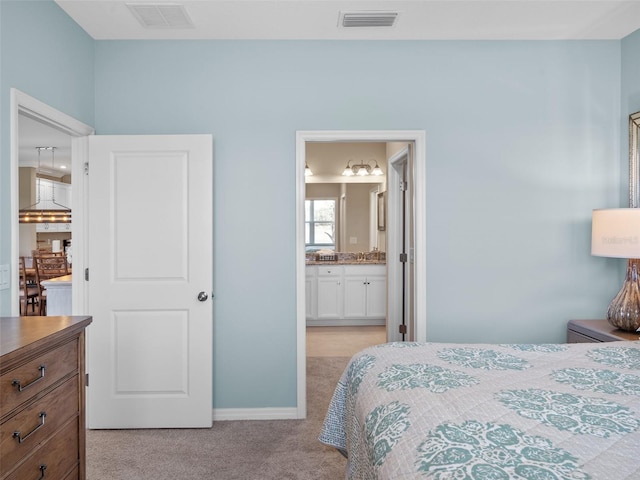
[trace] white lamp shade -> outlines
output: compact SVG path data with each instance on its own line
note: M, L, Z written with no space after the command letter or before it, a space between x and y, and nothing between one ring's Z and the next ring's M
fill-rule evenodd
M611 257L633 259L640 259L640 208L621 208L617 209L597 209L592 212L592 233L591 254L597 256Z

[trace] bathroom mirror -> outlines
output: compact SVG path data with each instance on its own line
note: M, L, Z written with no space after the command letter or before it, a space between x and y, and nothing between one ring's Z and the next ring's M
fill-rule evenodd
M365 252L370 251L373 245L380 247L379 233L375 224L375 219L371 225L372 212L377 208L376 200L379 187L379 183L308 183L306 187L306 200L319 199L334 199L338 202L336 212L336 232L335 241L337 250L343 252Z
M629 115L629 206L633 208L638 207L638 182L639 178L640 158L640 111Z

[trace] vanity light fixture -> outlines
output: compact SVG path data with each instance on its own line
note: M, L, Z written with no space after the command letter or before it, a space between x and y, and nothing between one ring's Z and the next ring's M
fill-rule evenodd
M50 199L41 199L41 192L42 187L40 176L36 177L36 203L24 209L19 209L19 223L71 223L71 209L55 201L55 187L52 186ZM50 150L52 153L52 162L51 167L55 170L55 151L56 147L36 147L38 154L38 167L35 172L38 176L41 166L41 161L40 156L42 150ZM50 208L44 208L44 200L48 200Z
M342 174L344 176L351 176L355 175L360 176L366 176L370 175L379 176L384 174L382 170L378 165L377 160L372 160L375 162L375 166L372 168L370 164L362 162L358 164L350 165L351 160L349 160L347 165L345 169Z
M346 167L342 174L344 176L352 176L355 174L351 166L350 165L350 161L352 160L349 160Z
M598 209L593 211L592 218L592 232L591 255L627 259L627 266L626 277L621 289L611 302L608 308L606 317L608 322L613 326L626 331L636 332L640 331L640 208L617 208L612 209Z
M375 165L371 173L372 175L376 176L380 176L384 174L382 170L379 166L377 162L378 161L375 161Z
M306 162L305 163L305 168L304 175L307 176L312 176L313 174L312 170L310 168Z

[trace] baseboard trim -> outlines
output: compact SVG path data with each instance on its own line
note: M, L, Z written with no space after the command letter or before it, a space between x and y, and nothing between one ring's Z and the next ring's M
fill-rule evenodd
M386 325L386 318L342 318L338 319L306 319L306 326L375 326Z
M297 408L292 407L290 408L249 408L245 409L241 408L231 408L213 409L213 421L246 420L276 420L299 419Z

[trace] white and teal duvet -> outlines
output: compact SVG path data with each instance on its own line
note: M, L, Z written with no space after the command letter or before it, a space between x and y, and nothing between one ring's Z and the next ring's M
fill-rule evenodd
M352 358L335 390L319 440L338 449L348 457L346 478L367 480L382 479L443 479L469 480L484 479L569 480L598 479L607 480L640 479L640 341L582 344L512 345L391 343L367 349Z

